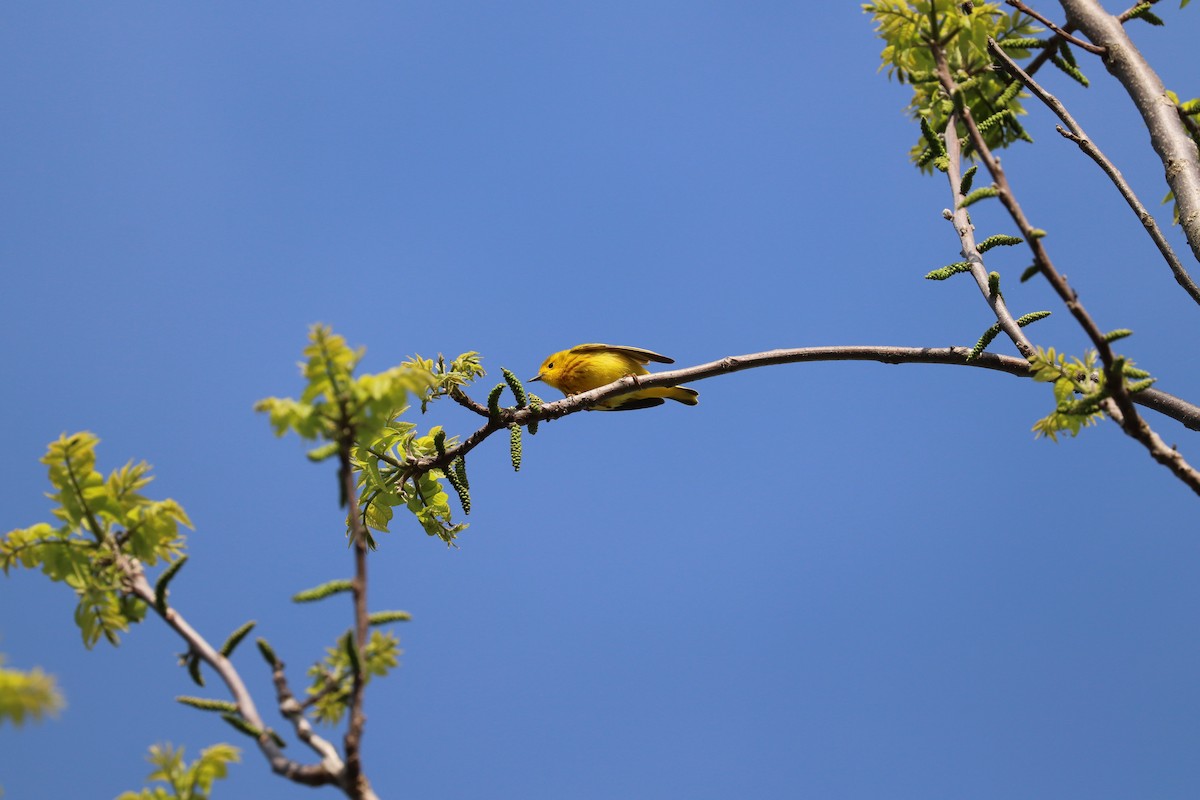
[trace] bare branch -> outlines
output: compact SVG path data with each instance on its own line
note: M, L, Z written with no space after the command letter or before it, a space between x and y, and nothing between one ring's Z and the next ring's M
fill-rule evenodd
M222 655L201 635L193 628L175 608L168 607L162 618L187 644L190 650L211 667L226 685L243 719L261 732L256 741L274 772L296 783L313 786L339 784L338 775L329 771L325 764L302 765L286 757L272 738L239 674L230 661ZM141 564L135 559L122 555L118 561L128 584L128 591L152 607L155 603L155 592L145 577Z
M285 664L280 660L276 660L272 667L272 676L275 687L279 709L282 715L291 722L297 737L312 749L322 760L322 765L331 775L342 775L344 768L344 764L332 743L317 734L303 712L306 705L297 701L291 691L284 672Z
M1027 357L1034 355L1035 349L1013 317L1000 293L991 291L987 272L974 238L974 228L966 208L962 204L964 197L961 191L960 150L957 131L957 115L951 114L946 128L945 143L949 162L947 176L952 189L953 208L948 217L954 226L962 246L961 252L970 264L972 276L1000 325L1022 354Z
M1200 151L1179 118L1174 104L1160 79L1131 41L1119 18L1112 16L1095 0L1059 0L1071 24L1086 35L1093 42L1105 48L1104 62L1107 69L1124 87L1142 116L1153 146L1164 167L1166 180L1179 207L1179 221L1195 257L1200 261Z
M1140 201L1121 173L1090 139L1060 101L1046 90L1009 57L999 44L990 38L988 44L989 51L1003 63L1007 71L1021 82L1062 120L1067 127L1066 132L1060 127L1056 128L1063 136L1075 142L1085 154L1092 158L1111 179L1136 215L1163 256L1179 284L1195 302L1200 303L1200 290L1174 252L1151 214Z

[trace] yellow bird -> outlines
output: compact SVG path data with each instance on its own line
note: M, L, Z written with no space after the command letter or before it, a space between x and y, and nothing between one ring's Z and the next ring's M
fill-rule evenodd
M650 374L644 365L652 361L667 364L675 363L672 359L645 349L594 343L580 345L553 354L544 361L537 375L530 381L542 381L570 396L606 385L626 376ZM667 398L691 406L698 405L698 392L688 387L678 386L640 389L609 399L596 406L597 410L631 410L661 405Z

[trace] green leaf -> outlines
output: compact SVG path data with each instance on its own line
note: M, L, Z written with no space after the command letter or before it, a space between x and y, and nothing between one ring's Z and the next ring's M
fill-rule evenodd
M66 703L54 677L36 667L28 671L0 667L0 724L7 720L19 728L28 718L37 721L47 716L56 716Z
M147 760L155 767L148 776L148 780L166 783L171 789L170 793L161 785L135 792L124 792L116 800L208 800L214 781L227 777L228 765L240 761L240 750L232 745L221 743L205 749L197 760L186 766L183 761L184 749L167 744L151 746Z

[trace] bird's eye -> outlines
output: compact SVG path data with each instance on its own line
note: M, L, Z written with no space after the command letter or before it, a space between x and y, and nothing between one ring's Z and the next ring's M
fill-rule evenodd
M548 370L549 369L553 369L554 367L554 363L552 362L547 365Z

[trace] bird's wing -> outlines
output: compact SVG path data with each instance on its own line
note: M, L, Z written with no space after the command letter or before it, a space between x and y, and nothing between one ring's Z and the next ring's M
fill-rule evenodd
M674 363L673 359L645 349L632 347L611 345L599 343L589 343L573 347L570 352L577 353L587 353L610 352L624 355L642 364L653 362L668 364Z

